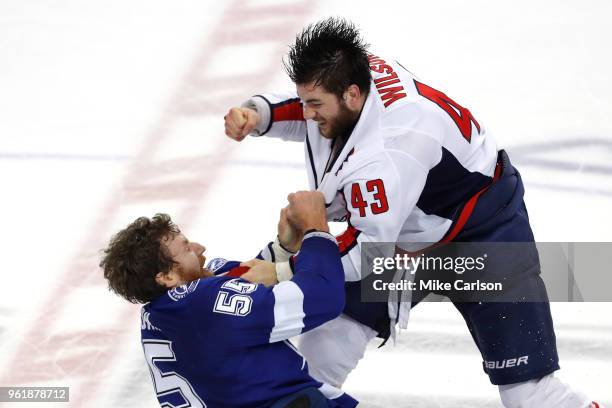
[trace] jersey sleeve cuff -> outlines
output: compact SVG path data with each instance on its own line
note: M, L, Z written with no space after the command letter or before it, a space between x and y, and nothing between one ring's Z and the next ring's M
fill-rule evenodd
M266 99L259 95L255 95L243 103L241 106L255 110L259 114L261 119L258 125L250 134L252 136L261 136L268 132L271 126L271 107L269 103Z
M286 262L279 262L275 263L276 273L278 282L288 281L288 280L292 279L293 275L292 266L290 262L288 261L284 261Z
M303 240L305 240L304 241L310 238L317 237L327 239L332 242L337 246L337 242L335 237L332 235L330 233L316 230L310 230L305 233Z
M284 262L288 261L290 257L294 255L296 253L286 250L282 245L277 237L273 243L271 248L274 253L275 261L276 262Z

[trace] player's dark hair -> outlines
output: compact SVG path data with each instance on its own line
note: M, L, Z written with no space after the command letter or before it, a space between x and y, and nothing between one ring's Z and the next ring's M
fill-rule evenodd
M173 260L166 245L162 243L162 239L181 232L167 214L157 214L151 219L144 217L140 217L113 236L108 246L104 251L104 255L100 265L108 282L109 289L133 303L145 303L151 301L166 292L167 288L157 283L155 277L159 272L166 273L176 264Z
M343 94L350 85L354 84L358 86L362 94L367 95L369 91L371 78L367 52L368 45L362 39L356 26L344 19L331 17L308 26L297 35L295 42L291 47L287 59L284 63L285 69L291 79L295 84L302 85L312 83L323 86L325 90L334 94L341 98Z

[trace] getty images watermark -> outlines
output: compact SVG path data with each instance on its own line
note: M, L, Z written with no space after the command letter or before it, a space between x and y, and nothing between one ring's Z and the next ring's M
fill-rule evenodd
M467 272L484 270L487 253L477 257L427 256L423 252L417 255L404 253L388 257L374 257L372 264L372 274L380 275L387 271L407 271L411 276L420 271L425 272L437 272L441 271L450 272L461 275ZM378 291L410 290L437 291L445 290L470 291L484 290L489 291L503 291L503 282L484 282L477 279L473 281L467 281L463 279L455 279L451 282L433 278L429 279L420 279L416 281L404 278L397 281L386 282L382 278L373 280L373 288Z
M414 302L449 299L455 302L533 302L556 301L612 301L612 292L603 289L612 286L612 274L604 273L612 263L612 243L544 243L522 242L469 243L464 242L442 244L420 243L361 243L361 276L359 282L362 301L369 302L406 301Z

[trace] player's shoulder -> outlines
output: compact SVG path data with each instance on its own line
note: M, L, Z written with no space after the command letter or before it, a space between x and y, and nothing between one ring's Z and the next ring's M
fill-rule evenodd
M196 302L201 303L214 296L214 293L219 290L224 281L230 279L223 276L213 276L204 278L197 279L186 284L175 287L167 291L166 293L150 303L150 308L155 310L170 309L177 311L182 307L189 308L191 303Z
M170 290L166 294L170 301L177 302L184 300L190 299L197 296L203 292L206 291L208 287L212 287L212 281L205 279L198 279L193 281L188 284L181 285L174 288Z
M370 54L369 58L372 77L370 92L381 117L380 124L382 128L417 128L427 120L435 120L440 114L440 109L436 109L435 103L431 103L431 98L427 98L428 90L433 89L419 81L412 73L399 62L392 58Z
M209 261L206 265L206 269L213 273L215 275L219 275L227 272L236 267L240 265L240 261L234 261L218 257L220 258L215 258Z
M415 92L414 79L413 75L398 62L389 57L369 54L368 58L369 60L372 79L370 90L372 96L381 115L387 117L393 112L414 104L415 100Z

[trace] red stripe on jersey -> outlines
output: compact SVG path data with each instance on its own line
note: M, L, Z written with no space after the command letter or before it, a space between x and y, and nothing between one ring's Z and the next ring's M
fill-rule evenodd
M492 184L499 180L501 174L502 164L499 160L494 171L494 176L492 182L487 186L482 189L474 195L467 201L462 210L456 222L451 230L440 242L443 243L452 241L461 231L467 222L473 211L480 195L487 191Z
M440 242L449 242L453 240L459 233L463 228L467 222L473 211L479 196L488 189L488 185L487 187L481 190L473 196L468 201L463 208L455 224L451 230Z
M357 238L361 232L352 226L350 224L346 231L345 231L340 235L336 236L336 240L338 244L340 253L343 254L352 248L356 244Z
M600 408L600 405L596 402L593 401L592 404L592 408Z
M500 161L498 161L495 168L494 173L493 182L495 182L499 180L501 176L501 174L503 163Z
M250 267L246 266L239 266L234 268L233 268L225 274L225 276L234 277L240 277L250 269Z
M293 102L276 106L273 107L272 117L274 122L283 121L304 121L302 104L298 101Z

